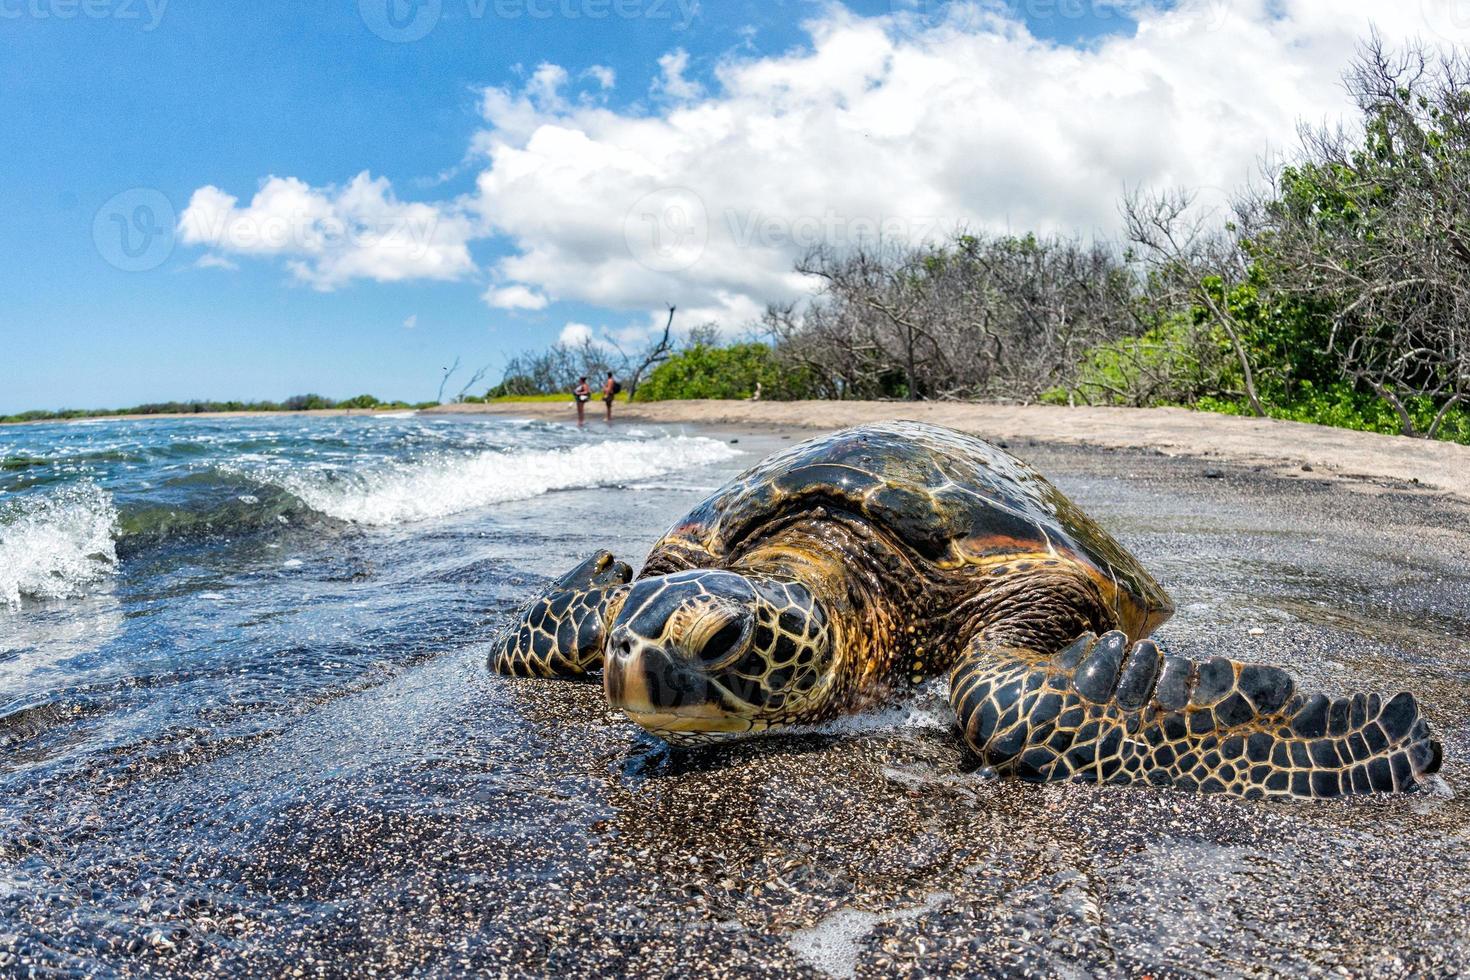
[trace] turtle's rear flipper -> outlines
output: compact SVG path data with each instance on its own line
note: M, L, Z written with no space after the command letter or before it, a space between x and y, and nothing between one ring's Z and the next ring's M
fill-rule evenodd
M957 666L951 678L951 700L967 743L993 768L1034 781L1067 779L1111 783L1147 782L1206 792L1224 792L1251 798L1270 796L1321 798L1357 793L1409 791L1440 767L1441 751L1411 694L1386 699L1360 694L1332 701L1321 695L1303 699L1285 670L1215 658L1199 663L1162 654L1150 640L1129 647L1123 633L1114 631L1099 637L1087 633L1053 657L976 639Z
M630 567L605 551L593 555L562 577L525 606L493 642L489 660L491 668L501 674L526 677L576 677L601 668L603 644L607 628L609 603L622 594L632 575Z

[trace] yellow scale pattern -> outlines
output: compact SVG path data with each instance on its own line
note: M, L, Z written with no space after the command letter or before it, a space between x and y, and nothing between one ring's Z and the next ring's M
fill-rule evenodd
M1385 702L1374 694L1328 701L1323 695L1304 700L1283 670L1215 658L1201 664L1162 655L1153 641L1140 641L1124 659L1125 635L1116 631L1099 638L1088 634L1054 657L979 643L952 673L951 702L968 745L997 771L1035 782L1065 779L1102 783L1144 782L1245 797L1329 798L1356 793L1407 791L1440 766L1439 751L1412 695L1401 694Z

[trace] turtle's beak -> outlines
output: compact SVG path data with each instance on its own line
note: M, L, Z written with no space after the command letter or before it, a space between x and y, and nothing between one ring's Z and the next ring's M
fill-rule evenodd
M624 624L614 628L607 641L604 670L604 686L609 703L626 711L654 712L697 708L710 702L713 694L703 673L692 665L672 657L660 646L634 634Z
M655 734L678 741L677 732L728 733L749 731L749 722L732 715L722 707L718 693L697 667L671 657L659 647L634 636L624 627L618 627L609 637L604 663L604 688L609 705L622 710L637 724Z

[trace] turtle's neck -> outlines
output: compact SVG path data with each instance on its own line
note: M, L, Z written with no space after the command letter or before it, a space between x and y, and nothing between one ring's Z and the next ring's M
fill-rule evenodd
M837 667L845 676L851 692L875 690L874 680L892 674L894 662L909 660L908 645L923 640L915 635L919 595L924 588L920 576L898 553L875 535L869 525L847 515L819 513L784 523L739 548L729 567L746 574L795 580L806 586L824 611L833 629Z

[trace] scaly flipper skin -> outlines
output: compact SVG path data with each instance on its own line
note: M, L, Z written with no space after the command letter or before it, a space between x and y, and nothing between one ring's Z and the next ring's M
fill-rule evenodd
M580 564L526 605L511 624L493 643L490 659L491 668L501 674L524 677L576 677L601 668L610 607L620 601L632 576L630 567L603 550Z
M1359 694L1329 702L1323 695L1303 698L1284 669L1214 658L1201 663L1162 654L1152 641L1142 640L1130 649L1122 631L1097 636L1087 633L1053 656L976 639L952 672L951 700L967 743L995 770L1031 781L1070 780L1115 784L1139 782L1246 797L1332 798L1341 795L1414 790L1441 765L1441 751L1411 694L1400 694L1385 702L1376 695Z

